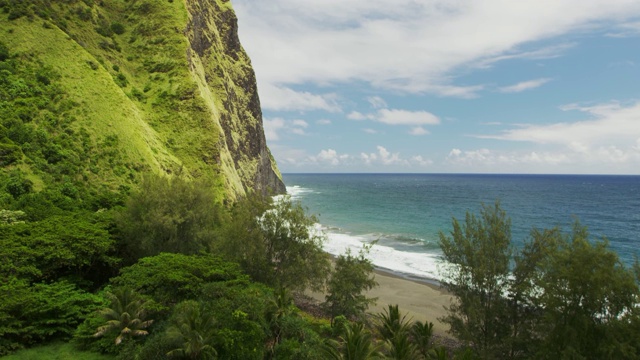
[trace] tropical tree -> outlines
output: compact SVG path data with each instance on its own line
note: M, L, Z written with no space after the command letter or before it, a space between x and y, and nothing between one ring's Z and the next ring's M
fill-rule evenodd
M380 347L376 345L370 332L366 329L362 323L355 323L350 325L345 326L343 334L339 337L339 341L333 340L328 340L325 349L325 354L327 358L335 360L362 360L385 359L380 351Z
M274 349L281 341L282 330L283 325L282 323L285 318L296 314L292 296L286 288L281 287L274 291L273 297L270 301L269 307L266 314L266 319L269 325L272 337L269 348L270 352L273 353Z
M335 267L327 284L327 293L324 304L332 318L339 315L342 315L348 318L358 318L363 316L365 312L371 304L375 304L377 298L369 298L362 293L369 290L378 285L374 278L373 273L374 268L372 262L365 257L370 248L365 246L356 257L353 255L350 249L344 254L339 255L335 261Z
M168 356L190 359L215 359L218 353L214 347L216 332L216 323L215 319L204 311L202 304L195 301L186 301L177 305L174 311L174 316L172 320L172 324L167 331L167 336L170 340L181 344L181 346L172 350L167 353Z
M543 265L544 271L537 284L543 290L540 299L543 310L543 321L537 332L545 334L540 350L544 357L557 358L579 357L592 358L632 358L638 356L632 347L637 346L640 333L633 329L633 323L638 321L638 303L640 292L634 273L620 262L617 254L609 249L606 239L590 242L587 229L576 222L571 234L563 235L557 232L556 247L551 256L547 257ZM623 337L616 338L610 334L623 329L628 329L621 332L634 333L635 340Z
M376 326L381 337L387 342L388 348L388 355L393 359L413 359L417 358L419 352L417 347L411 340L410 333L411 327L411 323L406 314L402 315L399 309L398 305L389 305L383 312L377 315L377 322Z
M440 244L445 262L451 264L444 272L443 285L458 299L448 307L449 313L440 320L450 325L450 332L463 341L470 341L484 358L502 357L507 338L511 335L510 327L504 325L508 322L508 303L504 295L509 285L510 263L512 254L510 220L497 201L494 206L483 205L479 217L469 213L466 214L465 224L460 224L454 217L451 237L439 232Z
M431 342L433 334L433 330L434 324L431 322L426 322L416 321L411 325L410 334L411 338L416 347L418 352L426 359L430 350L432 346Z
M309 288L318 290L323 287L330 272L330 258L322 249L324 234L315 230L313 226L317 223L316 218L308 215L303 207L298 202L293 202L288 198L281 199L272 204L268 200L252 197L236 205L232 211L232 220L225 226L223 239L217 246L227 257L241 264L243 268L253 279L275 287L283 287L293 291L299 291Z
M640 312L637 305L640 299L639 279L636 273L622 264L617 254L609 249L607 240L590 240L587 229L576 222L570 235L563 233L560 229L532 230L530 238L519 252L513 253L510 238L510 221L497 202L493 207L483 206L479 218L467 213L465 224L461 226L454 218L451 236L440 234L440 243L444 259L448 264L443 283L457 299L449 307L449 313L442 320L450 325L452 334L471 345L479 358L487 359L500 358L595 358L636 358L640 351Z
M383 312L377 315L377 322L376 326L383 339L389 340L400 334L408 334L411 327L410 323L410 319L408 319L406 314L402 315L397 304L393 305L389 304Z
M189 254L194 254L210 249L217 236L216 231L224 221L224 213L211 184L189 181L181 177L170 178L152 175L148 175L143 178L139 191L132 194L117 219L117 224L122 236L121 250L127 263L131 264L143 257L156 255L162 252Z
M124 340L129 338L147 335L149 333L145 329L151 325L154 320L145 320L147 308L151 302L143 298L136 292L128 288L120 288L106 294L110 301L110 306L99 312L106 321L105 325L99 327L93 337L99 337L115 330L118 334L114 341L117 346Z

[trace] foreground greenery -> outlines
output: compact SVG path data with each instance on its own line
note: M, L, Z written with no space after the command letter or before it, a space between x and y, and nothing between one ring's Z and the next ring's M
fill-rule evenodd
M451 326L451 333L471 346L480 359L629 359L640 358L640 274L637 263L635 270L625 267L614 252L609 249L606 239L590 240L587 229L576 222L570 233L563 233L558 229L532 230L530 237L522 249L516 250L512 243L509 219L497 203L493 206L484 206L478 216L468 213L463 224L454 219L450 236L440 233L440 242L446 262L452 264L448 269L444 286L458 299L449 308L449 315L442 320Z
M0 190L7 195L0 223L0 320L0 355L54 341L71 341L79 350L111 355L121 359L200 358L252 359L275 358L320 358L327 337L339 336L340 332L332 327L330 321L305 316L292 304L293 295L310 288L323 288L330 277L335 284L339 276L332 276L329 257L322 250L322 235L311 231L309 226L315 221L301 206L286 199L273 203L267 198L248 197L228 208L217 202L207 184L176 177L170 179L150 175L144 178L139 190L131 192L127 199L104 203L111 206L92 211L89 195L73 198L60 193L56 202L31 189L16 196L11 195L10 178ZM329 287L333 303L351 318L361 317L371 300L360 295L364 288L353 288ZM349 256L341 260L344 273L370 282L372 266L365 258ZM35 208L41 216L31 218ZM339 299L360 299L355 302Z
M4 203L0 221L0 354L8 354L22 349L65 340L69 345L34 348L44 358L57 347L62 354L72 346L82 353L105 354L117 359L326 359L381 358L404 359L563 359L634 359L640 355L639 268L627 269L603 240L593 240L578 222L569 234L556 229L534 230L522 249L516 249L511 242L510 220L498 204L483 207L479 215L468 214L463 224L454 219L452 233L439 236L446 263L444 286L456 297L443 321L451 326L451 334L461 341L458 349L445 348L433 342L433 325L409 320L397 306L388 306L384 312L369 318L364 314L373 300L363 295L375 285L366 252L340 255L331 268L329 257L322 250L322 234L313 230L314 219L298 204L286 199L275 202L259 197L248 197L228 207L215 200L208 183L147 175L139 188L128 193L91 193L80 187L75 198L59 189L15 192L13 177L0 178ZM305 289L325 289L327 318L314 318L296 307L293 300ZM99 210L95 210L95 199L108 199Z

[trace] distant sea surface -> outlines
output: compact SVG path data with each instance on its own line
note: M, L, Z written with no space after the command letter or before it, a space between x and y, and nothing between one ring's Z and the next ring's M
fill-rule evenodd
M587 226L593 238L606 237L623 262L629 266L634 262L634 254L640 255L640 176L542 175L410 174L283 174L291 198L301 202L311 213L318 216L319 224L327 232L326 252L340 254L351 248L357 253L362 244L376 241L369 255L376 266L406 275L439 279L438 260L441 253L438 244L438 233L442 231L449 235L453 216L463 223L466 212L479 213L482 204L493 205L497 199L512 221L512 236L515 246L521 246L534 226L540 229L558 226L568 233L575 219Z

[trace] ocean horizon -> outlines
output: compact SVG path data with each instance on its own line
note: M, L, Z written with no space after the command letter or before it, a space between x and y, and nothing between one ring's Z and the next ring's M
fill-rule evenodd
M625 265L632 266L640 244L640 175L555 175L533 174L451 174L369 173L284 173L283 177L289 195L318 217L318 226L328 235L323 249L336 256L350 249L356 253L365 244L372 244L369 257L377 267L406 276L440 280L439 267L441 253L438 244L439 231L449 234L453 217L462 222L467 212L478 214L483 203L490 206L498 200L512 222L512 239L516 248L523 245L532 229L559 227L568 233L576 220L588 228L592 239L607 238L611 249L616 251Z

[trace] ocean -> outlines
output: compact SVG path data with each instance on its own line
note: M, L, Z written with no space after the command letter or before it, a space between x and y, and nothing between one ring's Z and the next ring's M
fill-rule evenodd
M512 222L512 238L516 247L521 246L528 237L532 228L549 228L557 226L568 232L576 219L587 226L593 239L607 237L612 249L618 253L623 263L630 266L634 261L634 255L640 255L640 176L560 175L429 174L284 174L283 178L292 199L301 202L308 212L317 216L319 225L326 233L325 251L335 255L343 253L349 248L357 253L363 244L375 242L370 251L369 257L377 267L410 277L439 279L440 250L438 244L439 231L449 234L453 216L463 223L467 211L478 214L483 204L492 205L498 200Z

